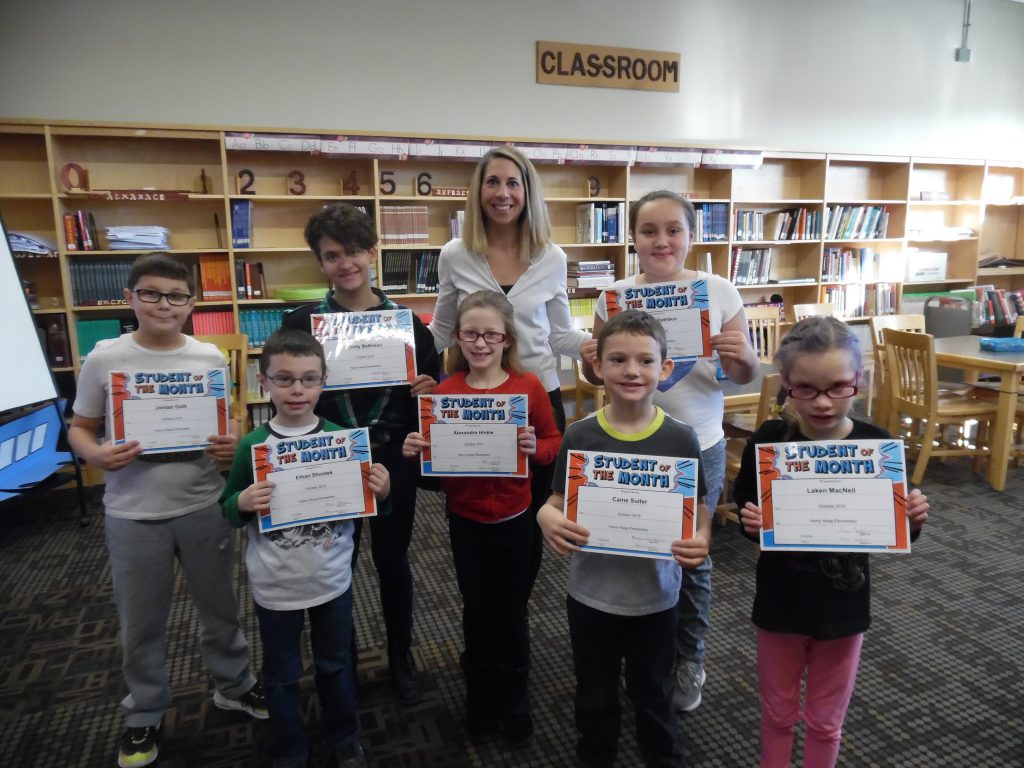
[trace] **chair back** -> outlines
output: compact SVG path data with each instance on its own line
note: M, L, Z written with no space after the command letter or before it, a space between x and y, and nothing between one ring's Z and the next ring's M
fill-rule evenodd
M869 320L873 345L873 353L874 365L873 373L875 377L874 385L878 388L878 400L874 417L879 424L887 424L888 416L888 404L886 362L882 334L882 329L887 328L918 333L925 333L925 319L923 314L902 314L896 315L873 316Z
M248 424L247 401L248 388L247 383L248 351L248 336L244 334L224 334L220 335L195 335L196 340L213 344L218 347L225 356L231 379L231 418L238 420L244 429Z
M1017 317L1015 324L1014 331L1014 336L1019 337L1024 337L1024 315L1022 315Z
M760 361L770 363L778 347L782 335L781 328L781 321L778 308L774 307L762 307L752 306L744 309L752 345L756 355Z
M772 416L775 407L778 401L778 394L782 386L782 377L780 373L771 373L764 376L762 380L760 394L756 416L756 423L758 427Z
M934 338L928 334L884 328L882 333L888 371L889 410L889 431L897 435L900 413L914 418L928 420L937 410L937 370L934 348Z
M836 316L836 308L834 304L826 303L813 303L811 304L796 304L793 306L794 314L794 318L796 322L812 316Z

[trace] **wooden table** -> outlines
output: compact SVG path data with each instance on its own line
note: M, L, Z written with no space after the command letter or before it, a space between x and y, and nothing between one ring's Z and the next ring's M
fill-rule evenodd
M1005 490L1009 456L1017 407L1019 382L1024 373L1024 353L993 352L980 349L980 337L976 336L958 336L934 339L937 365L961 369L969 373L997 374L1000 378L998 389L998 412L991 437L991 450L988 479L994 490L1001 491Z

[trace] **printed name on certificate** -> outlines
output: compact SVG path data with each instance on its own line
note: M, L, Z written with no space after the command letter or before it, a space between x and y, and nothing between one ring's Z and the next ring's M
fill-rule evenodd
M567 458L565 508L566 517L587 529L590 535L584 551L640 557L672 559L671 546L675 540L693 538L696 530L698 460L675 457L651 456L569 450Z
M757 445L758 490L762 515L761 548L790 551L886 552L906 553L910 551L909 524L906 515L907 484L903 442L899 440L841 440L766 444Z
M427 395L419 397L419 415L420 431L429 444L421 453L421 473L426 476L485 476L528 477L528 458L518 448L518 436L527 426L528 396L524 394L452 395Z
M364 428L344 431L321 432L295 437L269 436L266 442L251 447L255 481L270 479L274 484L268 511L260 512L259 529L264 532L305 524L377 515L376 500L368 484L372 463L368 431Z
M668 342L668 356L675 362L712 356L709 293L706 279L690 281L680 281L644 284L606 289L602 295L608 319L623 311L634 309L646 312L657 318L665 329Z
M207 447L209 435L228 435L229 391L226 369L219 368L197 371L110 371L109 376L108 416L112 431L112 441L116 444L137 440L145 453L163 453L202 450Z
M334 390L409 384L417 376L412 310L406 309L363 312L345 312L311 315L311 332L323 346L327 365L327 378L324 389Z

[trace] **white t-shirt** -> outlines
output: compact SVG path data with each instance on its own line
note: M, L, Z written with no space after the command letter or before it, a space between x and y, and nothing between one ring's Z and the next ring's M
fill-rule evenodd
M720 384L716 378L717 362L712 358L702 358L664 391L659 388L654 397L654 403L666 411L670 416L691 426L697 434L702 451L710 448L724 438L722 423L724 408L724 398ZM709 295L711 335L719 334L723 324L733 318L743 307L742 300L735 286L722 277L704 272L698 272L698 278L707 281ZM637 285L637 275L614 282L612 287L617 288ZM604 322L608 319L603 300L599 298L596 313ZM674 373L678 375L682 369L678 367Z
M135 459L120 470L105 473L106 484L104 498L105 513L112 517L137 520L165 519L183 515L216 504L224 484L216 461L204 452L200 458L183 462L151 463ZM109 372L120 370L182 370L224 368L228 366L223 355L214 345L183 336L185 343L177 349L165 351L148 349L138 344L131 334L123 334L119 338L100 341L87 356L79 377L73 412L85 418L106 417L106 436L113 434L108 412Z

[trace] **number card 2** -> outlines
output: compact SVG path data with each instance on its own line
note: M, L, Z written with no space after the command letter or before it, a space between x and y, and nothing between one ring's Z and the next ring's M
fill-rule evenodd
M198 371L110 371L109 376L108 416L112 431L111 439L116 445L137 439L146 454L201 450L206 448L208 435L228 435L229 395L225 368Z
M406 309L366 312L349 312L311 315L311 334L323 345L327 366L326 390L334 390L408 384L417 376L412 310Z
M671 546L674 540L693 538L696 530L698 463L696 459L583 451L568 451L566 472L565 517L589 530L589 541L580 549L590 552L650 558L672 559Z
M257 483L268 479L274 482L269 509L261 512L258 521L260 533L305 524L377 515L376 500L368 484L372 461L367 428L353 430L315 433L296 437L268 437L266 442L251 446L254 475Z
M763 550L908 553L910 549L909 523L906 516L907 484L903 442L898 440L842 440L832 441L762 444L757 446L758 490L762 515L761 546Z
M425 395L419 397L419 416L420 432L430 444L421 452L421 473L426 476L479 476L528 477L527 457L518 449L518 436L527 426L528 396L524 394L501 395Z

